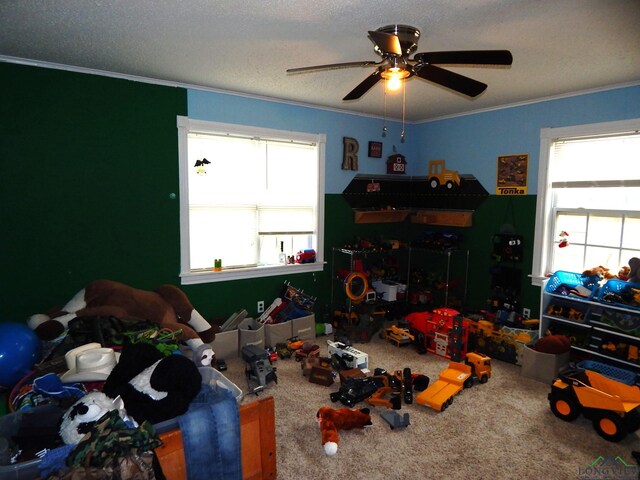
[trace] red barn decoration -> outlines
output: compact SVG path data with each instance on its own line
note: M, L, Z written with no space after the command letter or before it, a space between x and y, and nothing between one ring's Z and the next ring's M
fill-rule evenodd
M386 164L387 164L387 174L406 174L406 161L404 156L398 153L394 153L388 157Z

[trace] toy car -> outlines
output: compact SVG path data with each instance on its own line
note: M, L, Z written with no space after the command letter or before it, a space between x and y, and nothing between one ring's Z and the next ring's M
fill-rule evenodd
M286 343L282 342L278 342L275 347L275 349L280 359L284 359L291 358L292 354L292 351L288 348Z
M311 357L315 357L319 356L320 352L320 347L316 344L309 342L304 342L303 346L294 352L294 356L296 361L300 361L305 358Z
M301 348L305 344L304 340L301 340L296 336L289 338L287 342L287 348L292 352L293 352Z
M275 348L272 347L267 349L268 354L268 358L270 362L272 362L277 361L278 357L278 354Z

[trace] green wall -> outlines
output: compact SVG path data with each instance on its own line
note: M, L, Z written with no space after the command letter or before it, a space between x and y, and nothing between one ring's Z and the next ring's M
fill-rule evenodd
M3 319L18 319L66 301L88 281L98 278L119 279L144 288L166 282L175 282L179 264L178 203L169 194L178 190L176 114L186 114L186 93L184 89L157 86L117 79L0 63L0 74L3 98L0 107L3 119L0 137L0 166L3 239L1 309Z
M187 115L186 89L0 62L1 121L0 134L0 223L2 230L0 321L24 321L30 315L64 303L89 281L100 278L118 280L139 288L152 289L163 283L179 284L179 219L176 115ZM182 287L198 310L208 319L227 317L243 307L253 314L258 299L268 303L277 296L284 280L318 298L318 315L323 312L331 293L331 264L323 272ZM475 214L472 228L459 229L471 253L468 305L474 309L483 308L488 297L487 284L491 236L499 230L508 201L515 202L527 249L524 265L530 265L535 196L512 198L490 197ZM331 248L352 241L355 237L410 240L425 227L409 224L354 224L352 211L339 193L326 195L325 260L331 262ZM525 291L523 305L536 309L538 292Z

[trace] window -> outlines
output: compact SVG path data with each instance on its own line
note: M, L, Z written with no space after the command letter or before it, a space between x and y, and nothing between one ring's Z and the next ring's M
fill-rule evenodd
M572 127L542 129L541 138L536 225L534 245L533 285L541 285L546 273L562 270L578 272L600 265L607 267L615 274L631 257L640 256L640 119Z
M188 284L316 271L323 269L323 214L325 136L192 120L185 117L178 117L180 178L181 274L183 284ZM316 250L316 263L290 265L286 259L303 250ZM222 270L213 272L216 258L221 260Z

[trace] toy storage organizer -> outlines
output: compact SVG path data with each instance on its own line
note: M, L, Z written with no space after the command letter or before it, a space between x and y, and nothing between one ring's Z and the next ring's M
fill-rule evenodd
M344 293L344 280L339 274L341 269L353 272L363 268L369 271L372 266L381 266L381 276L377 276L376 272L369 275L370 287L377 292L376 300L372 303L387 306L392 303L405 305L413 303L425 303L435 307L449 307L451 290L454 288L453 275L454 270L461 272L461 280L455 282L461 293L460 300L463 306L466 302L469 261L469 250L439 250L417 247L406 247L378 251L356 250L334 247L332 254L332 267L331 306L336 307L345 307L350 313L355 303ZM443 272L442 284L437 293L427 285L413 281L412 272L423 269L434 271L437 265ZM415 299L424 290L431 290L424 302ZM432 298L432 295L439 295L439 298ZM394 263L393 268L387 268Z
M640 289L640 285L613 279L598 287L598 278L571 272L558 271L547 281L542 289L541 300L540 336L549 328L553 333L564 334L570 337L572 342L571 353L571 360L594 360L640 374L640 361L638 353L640 349L640 307L610 300L619 298L624 291L630 289ZM586 297L575 295L577 290Z

